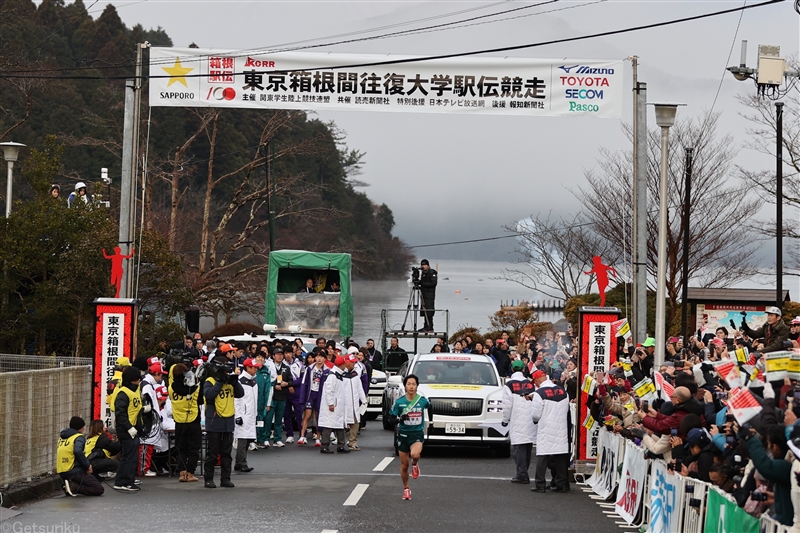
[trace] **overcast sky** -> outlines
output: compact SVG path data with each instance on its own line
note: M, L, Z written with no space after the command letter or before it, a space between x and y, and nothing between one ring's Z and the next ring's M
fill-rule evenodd
M365 190L376 203L386 202L395 213L396 234L411 245L454 241L504 235L503 226L541 211L569 215L581 208L569 191L584 183L584 171L595 168L600 147L612 150L630 149L618 120L585 118L540 118L352 112L320 112L322 120L333 120L347 132L348 146L366 152L364 174L358 178L372 185ZM720 133L730 132L739 144L745 141L743 109L734 96L754 91L754 84L737 82L724 68L739 62L741 38L749 41L748 65L755 68L758 44L780 45L783 58L798 55L800 18L789 2L744 11L735 44L733 40L740 17L737 13L667 27L590 40L534 48L508 53L518 57L601 59L618 59L639 55L639 79L648 83L648 101L686 102L678 115L696 117L711 108L721 78L723 83L714 110L721 112ZM114 2L127 26L163 27L178 48L194 42L201 48L241 49L273 46L386 26L476 8L469 12L365 34L371 35L454 21L531 4L527 2L375 1L177 1L147 0L138 2ZM328 47L313 50L358 53L433 55L538 42L629 27L741 6L743 1L563 1L495 18L504 20L470 27ZM418 256L461 259L508 260L514 239L477 244L418 249ZM752 169L775 168L771 160L743 150L734 162ZM627 61L622 122L631 121L631 68ZM654 125L654 113L649 110L648 121Z

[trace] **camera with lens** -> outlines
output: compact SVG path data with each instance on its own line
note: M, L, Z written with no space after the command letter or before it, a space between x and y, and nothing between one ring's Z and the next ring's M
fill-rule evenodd
M792 340L787 340L789 339L782 341L782 348L785 350L790 350L793 348L793 344Z
M411 267L412 273L412 281L415 287L420 285L420 276L421 268L419 267Z
M766 493L753 491L750 496L750 500L757 502L763 502L767 500L768 496Z
M235 368L233 362L229 361L224 357L214 357L206 366L207 375L214 378L216 380L222 382L229 382L238 379L234 372Z
M188 368L192 368L194 359L189 352L186 352L181 349L170 349L167 355L164 356L163 360L165 369L168 371L172 365L181 363L185 364Z

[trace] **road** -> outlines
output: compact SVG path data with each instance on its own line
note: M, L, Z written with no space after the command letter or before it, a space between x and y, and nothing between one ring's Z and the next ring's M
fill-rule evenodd
M23 531L25 526L61 526L62 533L125 531L197 532L209 531L341 532L547 532L601 533L626 531L614 522L619 520L577 486L569 493L531 493L529 485L510 484L514 471L513 460L496 458L486 449L428 447L422 455L420 479L411 480L412 502L402 500L402 484L399 477L399 458L394 458L390 432L382 430L380 422L371 422L358 439L363 451L323 456L316 447L289 445L283 449L258 450L249 454L248 461L255 470L248 474L233 473L234 488L205 489L202 483L179 483L175 477L144 478L140 493L120 494L108 487L103 497L67 497L61 494L22 507L23 514L0 523L0 533Z

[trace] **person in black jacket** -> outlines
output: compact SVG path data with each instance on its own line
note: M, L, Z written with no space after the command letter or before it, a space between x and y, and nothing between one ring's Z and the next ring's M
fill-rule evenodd
M219 365L213 376L209 376L204 383L203 394L206 408L205 423L208 450L204 466L205 488L216 488L214 481L214 472L217 456L221 456L221 467L220 478L222 487L235 487L231 481L233 432L235 428L235 412L234 399L244 397L244 390L233 370L232 351L224 354L228 361L217 361L221 356L215 357L214 361ZM228 365L223 367L219 364L224 362Z
M150 405L144 406L143 404L139 386L141 379L140 370L132 366L124 369L122 376L122 386L114 399L115 411L115 422L118 438L121 446L120 461L115 482L114 489L121 492L137 492L139 489L134 478L138 456L139 442L139 435L142 431L141 418L141 411L151 409Z
M376 349L373 339L368 339L366 343L367 355L366 359L370 364L373 369L381 371L383 370L383 356L381 352Z
M781 309L773 306L766 309L767 322L763 327L753 330L749 327L744 318L742 321L742 332L753 339L764 339L759 343L753 347L759 352L766 353L784 350L783 342L790 339L791 332L788 326L783 322Z
M419 331L434 332L433 322L433 318L435 306L435 293L438 280L438 274L436 270L430 268L428 259L422 259L421 264L422 271L420 281L422 304L421 315L424 319L424 327Z
M80 494L91 496L98 496L104 494L104 489L101 483L91 475L93 471L91 465L84 454L86 441L83 432L86 424L81 417L73 416L70 421L69 427L61 431L56 454L57 472L64 482L64 492L72 497Z
M121 452L121 444L117 441L111 440L106 433L106 429L102 420L97 419L92 421L90 425L85 447L85 454L92 467L92 474L101 482L100 474L111 472L116 472L119 465L118 461L111 458Z

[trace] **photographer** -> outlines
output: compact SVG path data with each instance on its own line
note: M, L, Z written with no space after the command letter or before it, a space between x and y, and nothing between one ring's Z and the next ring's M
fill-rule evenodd
M208 449L204 467L205 488L216 488L214 481L214 469L218 456L221 456L221 487L235 487L230 480L232 461L232 450L233 432L235 428L235 399L244 397L244 391L235 374L231 351L215 357L213 366L214 374L206 379L203 391L206 407L205 425L207 434L207 445Z
M424 319L424 327L419 331L434 332L433 322L433 318L435 311L435 292L438 280L438 274L436 270L430 268L428 259L422 259L421 264L421 274L419 282L421 288L422 306L421 315Z
M746 324L746 317L743 317L741 331L752 339L762 339L764 340L753 347L758 351L764 353L779 351L787 349L784 345L784 341L789 340L791 333L789 328L781 319L782 313L779 307L772 307L766 308L767 324L760 328L753 330Z
M632 384L637 383L652 374L652 370L654 363L655 339L649 336L642 345L642 348L637 348L631 358L633 375L631 380Z

